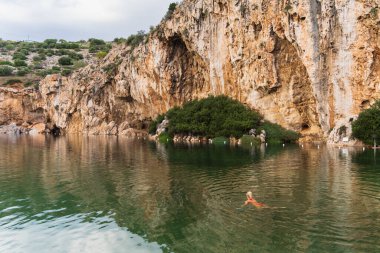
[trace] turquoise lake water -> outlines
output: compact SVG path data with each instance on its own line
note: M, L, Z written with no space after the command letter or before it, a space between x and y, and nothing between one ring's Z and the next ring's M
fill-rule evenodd
M46 137L14 137L0 136L0 252L206 252L364 252L380 252L380 151L346 148L318 147L312 144L301 147L297 145L244 148L208 145L200 146L179 146L152 143L148 141L111 137L88 137L70 136L58 138ZM249 189L258 201L267 204L270 208L241 207Z

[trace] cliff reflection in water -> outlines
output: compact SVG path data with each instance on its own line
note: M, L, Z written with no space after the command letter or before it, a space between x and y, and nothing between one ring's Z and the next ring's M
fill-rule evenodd
M39 136L34 138L22 137L16 138L0 137L0 210L20 206L16 211L0 212L0 230L23 229L22 223L12 226L11 222L1 224L1 219L12 220L11 215L21 216L24 221L58 220L63 217L80 215L82 222L92 223L103 217L112 218L118 226L142 237L147 242L154 242L161 246L163 251L184 252L250 252L254 250L273 252L282 251L303 252L307 250L337 252L346 250L371 252L379 248L380 234L379 196L380 188L380 173L376 166L379 156L371 151L364 152L353 149L321 148L311 145L302 148L297 146L277 147L238 148L226 146L174 146L124 138L71 136L56 138ZM256 199L269 205L271 209L240 208L244 200L244 194L251 188ZM105 228L110 221L106 220L99 224L99 229ZM56 234L65 225L56 225ZM39 240L48 240L48 238L35 238Z

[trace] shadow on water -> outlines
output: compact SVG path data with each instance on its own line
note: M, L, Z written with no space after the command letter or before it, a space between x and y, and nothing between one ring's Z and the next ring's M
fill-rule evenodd
M177 146L124 138L67 136L60 138L8 138L0 137L0 226L0 234L6 243L0 243L0 252L10 246L22 250L22 243L36 246L28 252L38 252L48 245L68 251L68 245L77 245L76 249L86 241L91 242L108 238L102 245L105 252L117 252L126 247L134 252L266 252L374 252L379 248L380 230L376 224L380 224L379 203L379 172L377 168L378 156L366 151L310 146L302 148L297 145L239 148L227 146ZM273 207L267 209L241 208L246 190L252 190L256 199ZM30 232L35 243L21 237L22 231ZM17 234L18 244L11 244ZM40 240L46 245L34 244ZM82 252L92 252L85 247ZM86 234L98 236L87 238ZM114 242L109 238L118 238ZM80 242L72 243L79 238Z

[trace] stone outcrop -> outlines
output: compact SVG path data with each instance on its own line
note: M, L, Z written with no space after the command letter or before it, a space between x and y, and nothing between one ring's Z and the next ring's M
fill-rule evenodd
M322 1L316 0L252 0L184 0L172 15L152 31L146 41L136 48L123 45L115 46L104 60L97 64L90 65L68 77L50 76L41 82L41 91L47 123L52 124L66 132L81 132L91 134L120 134L129 129L145 130L149 121L172 107L193 99L222 94L232 97L263 114L266 119L300 132L310 140L327 139L330 133L330 142L336 141L336 131L380 97L380 70L379 1L347 0Z
M158 136L163 133L166 132L166 131L169 126L169 121L165 116L165 118L161 123L157 125L156 135Z
M40 133L45 130L45 120L43 106L43 102L38 92L35 92L33 88L22 89L14 88L8 88L0 87L0 133L10 134L31 133L31 134Z

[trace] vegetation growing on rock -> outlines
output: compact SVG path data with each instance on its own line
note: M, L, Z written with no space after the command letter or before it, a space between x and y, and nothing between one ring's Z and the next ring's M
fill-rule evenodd
M365 110L359 114L358 119L353 122L352 126L353 136L358 139L369 145L373 144L374 139L380 139L380 99L370 108Z
M7 80L15 79L15 76L21 77L25 77L22 81L24 84L38 80L50 74L58 74L67 75L75 70L83 67L97 59L103 58L112 47L112 43L97 39L92 38L87 41L70 42L65 40L51 39L47 39L42 42L26 41L12 41L0 39L0 75L4 77L0 81L0 85L4 85ZM122 41L122 38L117 39Z
M0 66L0 76L7 76L11 75L13 71L11 67L7 66Z
M59 57L58 63L61 65L73 65L72 59L70 57L64 56L60 58Z
M300 138L300 134L294 131L285 129L279 125L274 123L269 122L266 122L262 123L258 129L260 130L258 131L265 130L266 134L266 138L267 142L272 143L291 143L295 142Z
M167 112L167 116L169 120L169 134L172 135L177 134L198 135L210 138L221 136L229 137L231 136L239 138L250 129L258 126L261 119L261 116L256 112L249 109L237 101L225 96L221 96L215 97L211 96L205 99L191 101L184 104L182 108L176 107Z
M133 34L129 36L126 40L127 45L131 46L132 49L136 48L139 45L144 41L147 36L146 32L142 30L140 31L138 31L137 34Z
M243 135L240 140L241 140L241 144L245 146L250 146L252 144L256 145L260 144L260 139L257 138L250 135Z
M240 138L251 129L266 130L269 142L294 142L298 140L299 134L293 131L287 130L276 124L263 121L261 115L245 106L238 101L225 96L210 96L210 97L185 103L182 107L175 107L169 110L166 115L169 120L168 134L171 138L175 135L182 135L201 136L209 138L222 137L230 138L231 137ZM159 123L164 119L164 115L160 115L156 120L152 122L150 129L150 134L154 133ZM247 140L252 141L246 137Z
M174 2L172 3L170 3L168 9L168 10L165 16L165 19L169 19L171 17L178 5L178 3Z

